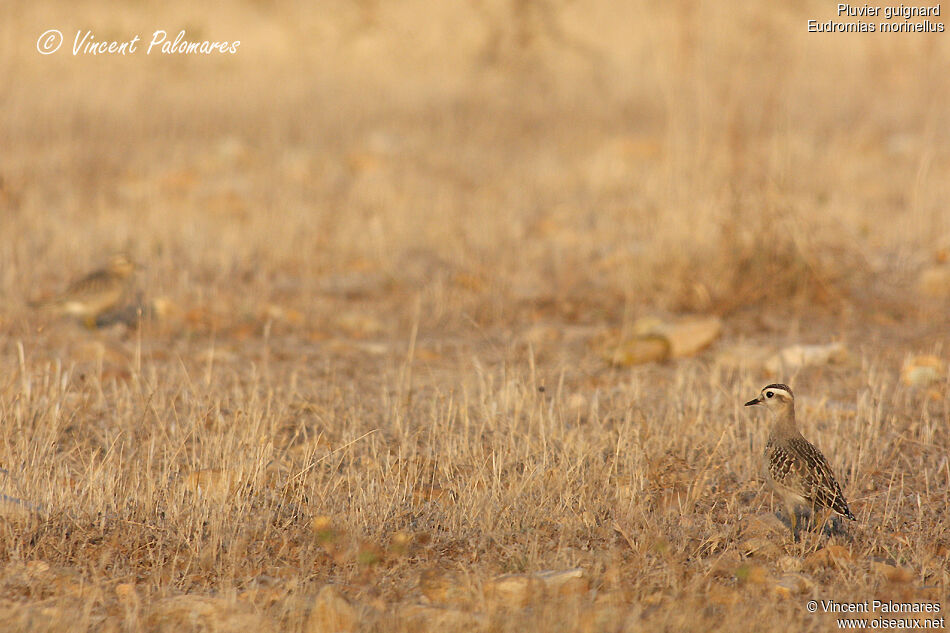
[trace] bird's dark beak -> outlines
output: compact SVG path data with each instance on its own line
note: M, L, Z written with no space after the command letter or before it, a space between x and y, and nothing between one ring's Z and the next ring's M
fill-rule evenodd
M757 398L746 402L744 406L750 406L760 404L761 401L760 398Z

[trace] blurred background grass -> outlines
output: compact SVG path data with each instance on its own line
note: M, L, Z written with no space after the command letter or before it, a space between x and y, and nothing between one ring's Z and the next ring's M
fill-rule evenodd
M887 295L950 244L948 184L947 40L939 35L816 35L805 32L807 18L832 18L833 7L817 1L790 8L747 2L720 8L697 2L640 3L497 0L437 4L413 2L242 3L195 8L185 3L22 5L8 8L0 51L6 84L0 133L3 198L0 289L9 301L58 276L57 267L94 265L106 251L128 250L147 264L157 283L181 292L185 274L254 292L254 301L279 293L278 270L296 298L318 294L315 279L359 268L425 286L445 275L479 283L478 296L457 304L480 319L511 319L520 299L590 301L601 318L625 305L720 311L797 298L808 306ZM237 54L196 57L135 54L128 57L70 55L75 31L90 29L98 41L148 38L158 27L193 40L241 40ZM40 56L34 39L49 27L63 30L66 41L58 54Z

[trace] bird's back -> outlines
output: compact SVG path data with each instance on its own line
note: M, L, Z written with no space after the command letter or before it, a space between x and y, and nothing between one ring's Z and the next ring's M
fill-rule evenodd
M76 316L86 316L98 314L114 306L122 297L125 291L126 278L107 269L102 269L91 273L72 283L59 295L51 299L37 304L38 307Z
M773 485L785 494L801 497L804 502L814 508L828 508L850 519L855 520L840 487L827 461L821 452L800 434L790 437L770 436L766 449L767 465L767 474Z

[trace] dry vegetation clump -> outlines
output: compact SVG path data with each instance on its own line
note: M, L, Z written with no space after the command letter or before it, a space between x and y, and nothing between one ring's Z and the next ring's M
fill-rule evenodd
M102 6L92 0L69 6L22 6L5 22L0 55L8 79L0 125L0 547L0 628L12 631L543 631L738 630L749 627L826 630L835 617L805 611L808 599L942 601L950 594L948 309L950 305L948 186L947 41L932 37L808 37L803 21L824 8L775 8L749 2L722 14L709 5L505 0L465 3L330 2L314 7L281 2L239 4L213 15L183 4ZM767 422L740 406L773 379L794 385L801 429L830 460L858 521L841 533L790 539L759 473ZM242 38L239 55L211 59L39 56L31 39L48 28L91 28L104 40L176 25L200 38ZM95 327L31 310L30 301L55 293L119 251L141 264L124 310Z

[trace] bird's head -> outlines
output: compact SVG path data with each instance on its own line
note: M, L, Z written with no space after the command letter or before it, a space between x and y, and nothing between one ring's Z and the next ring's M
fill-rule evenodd
M110 259L107 267L110 272L120 277L124 278L133 274L139 267L135 262L130 259L128 255L121 253L113 255Z
M776 413L788 410L792 408L794 403L793 393L790 387L784 384L775 383L768 385L762 389L758 397L745 403L745 406L750 406L764 404L771 412Z

